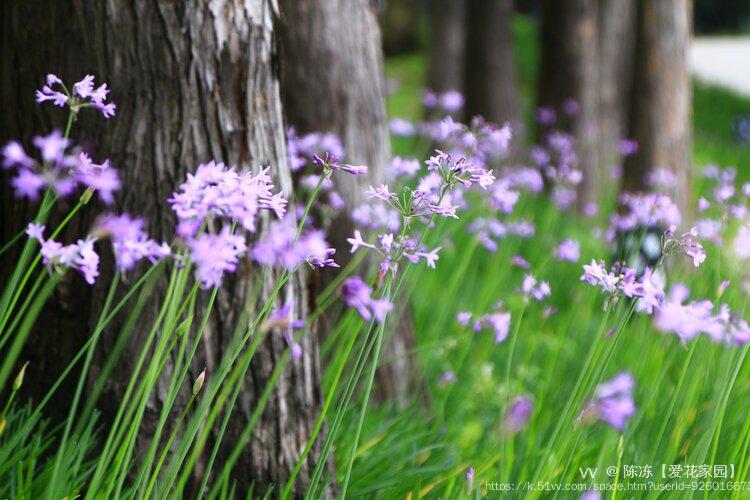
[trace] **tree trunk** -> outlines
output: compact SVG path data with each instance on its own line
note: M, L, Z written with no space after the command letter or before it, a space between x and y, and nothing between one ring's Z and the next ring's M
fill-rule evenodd
M282 22L280 31L282 54L282 94L287 121L303 132L320 131L336 133L342 140L348 163L368 165L368 174L361 176L337 176L334 181L348 206L332 224L330 241L337 249L337 262L343 266L351 257L346 239L353 234L354 226L349 216L353 208L365 201L364 194L368 186L383 184L390 155L390 146L385 97L385 86L380 32L375 12L369 0L281 0ZM378 386L388 397L405 396L409 385L411 366L408 357L400 356L399 361L380 369L379 378L383 383ZM414 343L412 329L405 323L386 345L385 358L393 351L401 353ZM325 61L325 71L319 71L320 61Z
M464 92L463 81L464 77L466 38L465 34L466 26L466 0L430 0L428 4L431 24L430 31L430 40L428 56L428 67L427 84L430 89L437 92L443 92L453 90Z
M617 152L618 143L628 132L628 112L630 92L632 85L635 36L635 17L637 5L635 0L600 0L599 9L599 70L600 74L599 95L599 160L602 168L608 168L618 163L620 158Z
M652 168L667 168L675 174L676 184L671 194L674 200L684 213L689 213L691 146L691 128L690 117L691 89L687 66L687 54L691 32L691 2L687 0L663 0L656 2L644 0L638 2L635 73L630 105L630 134L639 144L638 152L625 161L623 189L631 191L645 190L645 176Z
M538 103L542 106L553 106L558 112L559 119L558 126L570 132L575 137L580 163L579 167L584 175L583 181L579 186L579 201L582 207L588 202L596 201L601 175L598 157L598 105L597 89L599 84L597 67L598 63L597 53L598 37L597 25L598 11L597 0L571 0L567 1L545 0L543 6L541 37L541 55L538 83ZM577 113L564 113L565 102L570 99L574 100L580 109Z
M172 239L174 220L165 201L191 169L213 158L243 169L271 165L276 184L288 194L292 187L284 140L273 25L277 12L274 0L193 2L101 0L56 2L17 0L2 2L2 41L0 138L26 138L51 128L49 106L43 110L34 105L33 93L48 72L57 73L67 81L75 81L88 72L109 83L119 116L103 124L101 117L85 114L75 128L73 138L93 138L97 155L110 157L120 171L124 187L118 200L119 208L148 218L150 232L160 239ZM302 343L305 356L285 369L248 446L237 465L237 484L246 487L254 481L256 494L262 494L272 484L283 483L307 441L320 406L318 346L314 335L306 335ZM245 295L258 275L246 264L219 294L199 357L210 375L232 333ZM281 335L268 335L255 354L226 438L230 445L244 426L274 366L287 347ZM56 317L35 334L45 336L36 347L42 360L51 340L66 344L86 335L86 315L98 313L97 303L88 308L80 298L80 280L72 279L58 292L58 299L72 315L71 321L58 325ZM107 413L106 400L118 405L122 387L118 381L129 379L131 356L141 348L137 338L131 344L102 401L105 418ZM140 435L148 437L159 412L170 369L168 365L149 406ZM22 211L4 194L2 218L20 227L28 220L28 210ZM317 458L317 450L313 450L299 477L294 494L301 495ZM299 314L305 315L304 287L297 278L289 286L298 297ZM43 374L46 388L60 371ZM102 338L105 351L115 339ZM56 109L55 123L60 124L62 114ZM86 227L73 228L80 236ZM204 366L196 363L194 376ZM56 348L67 353L68 346Z
M466 65L465 87L466 91L466 118L480 115L492 122L500 124L510 122L513 127L515 144L522 124L520 120L520 100L512 34L512 24L513 4L512 0L468 0L468 6L466 59L471 62Z

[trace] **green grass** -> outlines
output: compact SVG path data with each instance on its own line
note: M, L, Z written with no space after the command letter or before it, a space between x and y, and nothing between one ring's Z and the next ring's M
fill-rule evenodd
M534 219L538 226L537 236L528 240L510 238L503 240L497 253L491 255L466 233L465 222L444 227L447 232L430 243L444 245L437 270L417 270L408 289L418 346L412 354L428 394L426 400L403 409L388 405L371 405L357 452L349 490L353 496L458 498L502 494L485 491L486 482L515 483L520 489L505 495L520 498L577 498L581 491L524 491L525 482L590 485L591 480L582 478L578 468L599 467L596 482L631 487L644 481L605 475L606 467L620 465L653 466L655 484L672 485L688 481L661 478L661 465L733 465L736 480L748 479L750 431L745 403L750 395L750 366L745 361L748 348L724 348L702 338L683 346L674 336L657 333L646 316L630 316L624 303L605 313L602 295L580 282L581 264L562 264L549 260L552 247L565 237L577 238L582 244L581 261L606 257L611 251L592 235L591 223L567 214L564 219L548 203L524 199L518 213ZM734 143L730 123L737 113L750 111L750 102L724 90L696 83L694 87L694 168L710 163L737 167L741 179L750 178L749 150ZM580 425L575 422L585 399L591 397L595 384L625 369L636 378L635 400L639 411L622 435L604 424ZM721 298L735 311L745 312L746 297L741 284L745 276L741 263L717 247L708 246L709 261L698 270L679 264L672 266L668 283L686 282L691 288L691 298L715 300L719 281L730 277L733 284ZM388 101L390 115L418 119L425 61L420 53L387 60L386 74L400 84ZM457 311L487 312L500 300L513 315L511 338L496 346L488 332L475 333L455 322ZM553 292L549 302L558 311L546 320L538 303L524 304L516 292L524 273L508 263L513 254L522 254L530 261L537 278L550 280ZM514 22L522 93L528 111L532 108L536 53L533 24L521 17ZM532 395L537 403L528 427L514 436L502 433L501 424L508 400L518 395ZM604 498L734 498L747 496L742 492L627 492L603 492ZM423 155L427 151L414 151L412 142L396 138L393 153ZM475 490L468 494L463 476L470 465L476 468ZM359 405L350 405L344 437L353 432ZM337 463L346 463L350 444L345 438L336 448ZM458 380L452 384L439 383L441 373L454 370Z

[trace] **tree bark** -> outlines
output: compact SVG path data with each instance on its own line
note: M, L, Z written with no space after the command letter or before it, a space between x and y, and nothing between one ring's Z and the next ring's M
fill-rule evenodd
M292 187L284 140L273 23L277 10L275 0L190 2L102 0L56 2L16 0L2 2L0 86L0 139L27 138L61 122L61 115L35 106L32 91L40 86L45 74L52 71L72 83L88 72L109 83L119 116L103 123L101 117L84 112L72 138L92 138L98 157L110 157L120 171L124 187L118 198L118 208L148 218L151 235L167 240L172 238L174 221L165 201L182 180L186 172L213 158L246 169L270 164L277 185L289 195ZM272 484L284 483L307 441L320 408L318 345L314 335L306 335L302 342L304 357L286 367L236 469L238 485L246 487L253 481L256 494L262 494ZM231 335L245 295L258 275L248 261L226 285L217 300L194 374L206 365L209 377ZM43 360L56 354L49 352L50 339L66 346L55 348L67 354L71 344L86 336L87 314L97 314L98 306L81 300L82 281L72 278L59 290L57 300L72 316L62 324L54 313L37 333L37 355ZM226 439L231 444L243 427L286 344L280 335L269 334L254 356ZM121 380L128 380L131 354L140 350L139 339L134 338L102 401L105 418L111 410L106 402L119 403ZM29 209L14 202L4 193L2 218L6 235L28 220ZM147 412L140 435L148 437L159 412L170 369L168 365ZM312 451L293 491L300 496L317 459L317 450ZM304 316L306 304L302 279L293 278L289 292L297 295L298 314ZM85 223L70 230L68 239L87 230ZM43 373L46 388L60 371ZM105 337L100 360L115 340Z
M466 115L468 119L479 114L489 121L500 124L507 122L512 123L514 134L514 142L518 142L518 133L522 124L520 120L520 104L515 57L512 36L512 24L513 4L512 0L468 0L468 7L466 60L471 62L466 65L465 87L466 91Z
M375 12L370 0L281 0L282 21L279 31L282 51L282 94L287 121L303 132L320 131L336 133L343 141L347 163L368 165L368 175L357 176L341 175L333 180L348 205L330 228L331 242L337 249L337 262L343 266L350 258L349 247L345 239L353 234L354 226L349 216L353 208L365 201L364 194L368 186L383 184L390 156L390 144L386 109L384 73L380 31ZM410 357L401 355L398 361L379 370L379 388L385 397L406 398L412 367ZM414 342L410 322L405 319L385 347L384 357L406 352ZM320 71L320 61L325 61L325 71Z
M630 134L639 144L638 152L626 160L624 170L623 189L630 191L646 190L645 177L652 168L667 168L675 174L676 182L671 194L674 200L684 213L689 213L691 146L691 126L690 117L691 89L687 66L687 54L691 32L691 0L664 0L657 2L643 0L638 2L635 72L630 104Z
M538 103L543 106L551 106L557 110L559 119L558 126L568 131L575 137L580 163L579 167L583 173L583 181L579 186L579 201L582 207L588 202L596 201L601 174L598 159L597 90L599 83L597 49L598 42L597 19L598 6L596 0L571 0L567 1L545 0L543 6L541 37L541 55L538 83ZM580 111L573 115L567 115L563 112L564 102L571 98L580 106Z
M618 143L628 132L628 119L629 101L632 84L636 24L636 16L637 0L600 0L599 7L599 70L600 74L599 97L599 160L602 167L608 168L618 163L620 158L617 152Z
M431 24L431 32L428 56L428 67L427 84L430 89L437 92L443 92L453 90L464 92L463 78L465 73L466 25L466 0L430 0L429 5L429 12Z

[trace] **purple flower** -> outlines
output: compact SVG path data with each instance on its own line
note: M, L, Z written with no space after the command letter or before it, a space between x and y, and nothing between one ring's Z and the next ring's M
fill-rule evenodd
M521 291L524 295L533 297L537 302L541 302L543 299L551 294L551 290L548 282L544 281L538 283L535 277L530 274L526 274L522 283Z
M452 370L448 370L444 372L443 373L439 379L439 384L444 385L450 384L456 382L457 378L455 374Z
M559 244L555 249L555 256L557 260L572 262L574 263L579 261L580 255L580 244L576 241L570 239L566 239Z
M342 297L348 306L354 308L364 320L369 321L374 318L376 322L383 323L386 313L392 309L393 305L387 298L375 299L372 298L372 290L359 276L352 276L344 281L341 291Z
M325 173L326 169L330 171L339 170L355 175L361 175L366 174L368 170L368 166L357 166L339 163L339 159L331 155L326 151L323 156L313 155L313 164L323 168ZM327 173L324 175L328 176L331 174Z
M414 135L416 130L414 124L405 119L399 118L393 118L390 123L390 132L395 136L410 136Z
M335 253L335 249L329 247L322 231L309 229L304 232L298 237L296 225L292 217L287 216L279 221L272 223L268 231L254 246L251 252L252 258L261 265L270 265L283 267L290 271L295 269L305 261L316 267L339 267L330 257Z
M506 411L503 424L503 428L506 432L513 433L517 432L524 428L530 417L534 408L534 402L531 398L523 396L517 396L511 403L509 407Z
M634 154L638 151L638 144L636 140L630 139L621 139L618 144L618 153L622 156L627 157L625 156L630 156Z
M460 325L464 326L468 325L471 320L471 318L472 314L470 312L462 311L457 313L457 320Z
M464 99L463 95L459 92L455 90L451 90L446 92L439 97L439 103L442 108L447 112L451 113L459 111L463 107L464 103Z
M90 158L86 153L80 153L79 158L80 162L75 173L76 178L80 183L97 192L101 200L107 205L111 205L114 201L113 192L119 190L121 186L117 170L109 167L109 160L105 160L101 165L94 164Z
M123 272L133 269L140 260L148 259L152 264L171 255L171 250L168 244L164 243L160 244L149 238L145 230L145 221L141 219L134 219L128 214L117 215L111 214L105 214L99 218L95 226L94 234L111 237L114 255L118 269Z
M99 256L95 251L93 246L96 238L90 237L65 246L51 239L43 240L44 226L32 223L27 226L26 233L30 238L38 240L41 245L40 253L44 264L50 268L59 270L71 268L80 272L88 284L93 285L98 275Z
M10 141L4 146L2 151L3 159L2 167L6 168L17 167L29 168L33 167L35 163L33 159L27 155L21 144L15 141Z
M594 286L600 286L604 292L612 294L616 292L619 279L614 273L608 272L602 261L598 262L592 259L590 264L586 265L583 265L584 273L580 279Z
M175 212L183 228L189 232L182 236L192 236L206 219L221 218L240 223L247 231L254 232L256 228L256 219L262 209L273 211L279 218L284 215L286 202L280 193L274 194L272 180L268 173L271 167L266 167L255 174L248 172L239 173L223 164L212 161L208 163L199 165L195 173L187 175L187 179L168 201Z
M36 91L36 102L39 103L50 101L55 105L61 107L68 105L73 112L77 112L81 107L92 107L100 111L105 118L109 118L115 115L116 111L116 106L113 102L105 103L109 90L106 83L105 83L94 89L94 75L87 75L81 80L72 85L72 94L68 95L67 91L62 82L56 75L49 74L46 80L46 84L41 89Z
M750 226L743 225L739 229L735 238L733 242L733 248L735 253L739 258L746 259L750 257Z
M18 171L18 175L11 180L11 184L13 187L18 198L27 198L32 201L39 199L39 192L45 187L45 182L43 178L30 170L23 168Z
M622 372L611 379L599 385L596 390L594 399L589 402L581 416L582 421L591 419L604 421L617 430L622 431L626 428L628 421L635 413L636 409L632 395L634 387L634 379L630 373Z
M219 234L202 233L188 242L191 260L196 263L196 276L204 289L220 286L224 272L235 272L240 258L247 249L244 237L236 234L232 234L228 227L224 227Z
M536 121L542 125L548 126L551 125L555 122L556 118L556 113L552 108L548 107L539 107L536 111L535 115Z

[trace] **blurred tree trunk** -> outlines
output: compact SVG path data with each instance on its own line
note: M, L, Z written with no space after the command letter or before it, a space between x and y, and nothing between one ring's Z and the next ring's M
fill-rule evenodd
M420 19L422 14L421 3L413 0L386 0L384 9L381 15L381 21L384 53L389 56L402 54L414 51L419 48Z
M544 0L542 9L541 48L538 82L538 105L554 107L558 115L558 126L574 135L584 179L579 188L579 202L582 206L588 202L596 201L601 174L598 158L598 87L599 83L598 66L598 0ZM564 105L570 98L581 108L575 114L565 114Z
M277 69L273 20L277 13L273 0L262 0L241 4L229 1L195 2L102 0L49 2L38 0L3 1L0 11L2 21L0 79L1 98L0 137L30 139L31 134L44 133L65 120L61 111L34 105L33 90L41 85L45 74L52 71L72 83L88 72L109 83L119 116L106 122L96 113L84 113L73 131L73 140L93 138L97 157L110 157L120 169L124 188L118 200L120 208L148 218L150 232L157 238L169 240L173 235L174 219L165 201L186 175L200 163L215 158L242 169L271 165L276 185L289 194L292 186L285 147ZM320 377L317 338L307 334L302 342L304 357L286 367L232 477L243 490L253 483L257 495L285 481L305 445L320 408ZM76 350L67 344L87 337L87 315L99 312L96 300L91 304L81 300L84 283L72 273L58 291L54 307L63 307L67 314L56 312L35 332L29 355L40 359L39 365L29 365L29 374L45 368L46 359ZM192 378L206 365L210 377L230 338L246 295L258 275L248 262L227 283L218 297ZM275 364L287 347L282 335L269 334L259 347L247 375L224 442L231 448L248 420ZM128 346L99 403L106 420L117 407L145 332L139 332ZM136 457L148 445L172 371L168 362L144 417ZM4 194L2 218L23 226L34 206L22 211ZM300 474L294 493L300 497L318 456L314 448ZM295 294L299 315L305 316L305 286L295 277L286 295ZM115 340L111 331L103 340L97 362L104 360ZM42 394L60 372L43 371L39 377ZM190 395L189 385L174 406L180 410ZM68 233L68 239L87 230L85 224ZM153 315L159 300L155 300L146 316Z
M427 82L428 88L437 92L444 92L450 90L465 91L463 83L465 71L466 27L466 0L431 0L428 2L430 19L430 40L428 56L428 69Z
M638 2L634 81L630 104L630 134L639 144L638 152L625 161L623 189L633 191L645 189L644 177L652 168L667 168L674 173L677 181L671 195L681 209L688 210L691 185L690 174L691 152L691 125L690 118L691 90L687 64L688 51L691 32L691 0L642 0Z
M281 46L282 50L282 92L285 113L289 123L304 131L331 131L342 139L348 163L369 165L368 174L361 176L340 175L334 179L348 206L333 223L329 233L331 242L337 249L336 260L343 266L350 259L349 246L345 240L353 234L354 225L349 216L353 208L365 201L365 192L368 186L383 183L390 156L390 145L385 98L385 86L380 32L375 12L369 0L282 0ZM385 348L384 357L398 360L381 368L378 374L382 396L405 398L414 369L407 353L414 342L411 324L406 314ZM320 71L320 61L325 61L325 71Z
M618 141L628 133L628 118L630 91L632 86L637 0L600 0L599 9L599 70L600 74L599 95L599 161L602 168L606 169L618 163L620 158L617 152Z
M467 119L480 114L489 121L497 123L512 122L514 134L514 143L518 143L518 135L522 124L520 120L520 110L521 106L517 80L517 75L512 33L512 24L513 4L512 0L468 0L468 4L466 60L470 62L466 66L465 88L466 92L466 113Z

